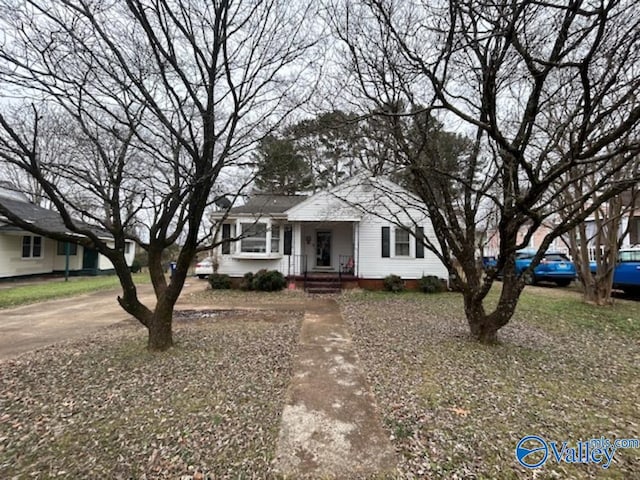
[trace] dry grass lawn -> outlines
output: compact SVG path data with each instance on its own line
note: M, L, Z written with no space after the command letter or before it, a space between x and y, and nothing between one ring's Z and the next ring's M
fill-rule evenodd
M144 331L131 321L82 340L56 345L0 364L0 478L217 479L269 478L283 403L305 298L299 291L268 294L223 291L192 294L188 301L230 309L202 316L191 311L176 319L177 347L163 354L146 353ZM513 454L517 441L526 434L537 434L549 440L574 442L594 437L627 438L639 437L640 302L620 301L611 309L584 305L574 291L527 287L514 320L502 332L502 345L487 347L469 341L459 295L449 293L432 295L349 292L338 298L400 462L394 478L475 479L636 478L640 468L640 450L619 450L609 470L594 465L569 465L550 462L534 473L518 466Z
M495 347L481 346L469 340L459 295L449 293L432 295L410 294L369 294L345 295L342 301L343 313L352 329L354 340L397 450L401 455L400 476L406 478L514 479L597 478L622 479L636 478L640 469L640 450L618 450L608 471L596 465L570 465L549 460L535 475L517 464L514 453L517 442L525 435L537 434L549 441L577 441L604 436L611 438L640 438L640 406L638 399L640 391L640 302L620 301L612 308L598 308L582 304L576 292L563 293L561 289L527 288L514 319L502 332L502 344Z

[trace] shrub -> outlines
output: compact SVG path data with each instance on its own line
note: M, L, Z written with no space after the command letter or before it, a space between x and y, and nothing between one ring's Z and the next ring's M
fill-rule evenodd
M228 275L224 274L219 274L215 273L210 275L209 275L208 279L210 287L215 290L230 289L231 287L231 281Z
M419 286L421 291L425 293L436 293L445 291L445 286L442 280L436 276L429 275L427 276L423 276L419 281Z
M384 278L383 283L384 289L388 291L395 292L400 292L405 290L405 286L404 282L401 277L396 275L392 274Z
M134 259L130 267L130 271L133 273L137 273L141 271L142 267L142 266L139 260L137 259L138 258Z
M279 272L275 270L263 270L258 271L253 277L252 286L253 290L264 291L275 291L282 290L286 285L286 281L283 275Z
M240 282L239 288L242 290L248 291L253 289L253 283L254 275L252 272L248 272L244 274L243 278Z

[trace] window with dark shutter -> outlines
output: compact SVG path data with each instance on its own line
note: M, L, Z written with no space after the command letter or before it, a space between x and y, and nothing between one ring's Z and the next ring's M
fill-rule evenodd
M69 243L58 241L57 246L57 256L65 256L67 252L67 247L70 256L77 256L77 249L78 245L74 243ZM125 246L131 245L128 241ZM128 253L126 249L125 247L125 253Z
M424 258L424 242L423 244L424 236L424 228L422 227L417 227L416 244L416 258Z
M32 237L30 236L23 236L22 239L22 258L30 258L31 256L31 243Z
M32 257L36 258L40 258L42 255L41 256L42 250L42 237L38 236L34 236L33 238L33 242Z
M382 227L382 257L390 257L390 227Z
M223 224L222 227L222 241L223 239L222 248L222 254L230 254L231 248L230 240L231 234L231 225L229 224Z
M284 232L284 255L291 255L292 251L292 229L291 225L285 225Z

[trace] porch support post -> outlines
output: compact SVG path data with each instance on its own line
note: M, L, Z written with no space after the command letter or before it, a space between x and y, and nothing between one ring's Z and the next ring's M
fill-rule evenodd
M303 265L302 264L303 247L302 242L302 228L300 222L296 222L293 224L292 237L292 255L295 258L299 258L299 262L294 262L294 274L299 275L303 273L302 270Z
M69 277L70 264L70 244L67 240L64 245L65 249L65 271L64 276L65 282L68 281Z
M353 242L353 255L355 267L354 270L354 275L359 278L359 270L360 266L359 255L359 222L352 222Z

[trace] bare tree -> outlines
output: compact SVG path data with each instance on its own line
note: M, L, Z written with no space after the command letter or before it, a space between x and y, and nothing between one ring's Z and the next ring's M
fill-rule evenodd
M534 269L553 240L579 225L604 202L639 182L637 175L621 178L618 174L640 152L639 134L640 106L639 98L640 8L634 1L601 0L594 2L549 3L532 0L499 1L404 2L393 0L336 1L330 22L341 41L343 64L344 91L362 99L369 109L378 105L380 115L387 118L399 152L411 173L413 188L427 207L438 241L428 245L448 268L453 281L462 292L471 335L483 342L495 342L498 330L510 321L525 283L515 272L516 251L526 245L542 222L553 219L553 227L540 246L530 268ZM414 122L421 134L408 137L405 118L427 114L473 139L471 151L461 157L456 171L442 171L437 148L432 147L428 122ZM484 272L477 261L478 226L488 211L496 212L500 245L497 269ZM575 181L598 172L597 181L559 208L557 200ZM487 310L484 302L499 271L504 277L496 307ZM463 275L455 270L458 261Z
M315 36L309 27L309 7L279 0L230 1L176 0L105 2L90 0L27 0L20 2L0 1L3 37L0 46L0 79L4 98L0 126L0 157L35 180L61 217L70 233L46 231L33 227L0 204L0 212L21 228L62 240L77 240L77 233L83 236L81 243L95 248L112 262L122 284L121 306L148 328L150 350L165 350L172 345L172 313L196 250L201 247L202 217L218 191L220 174L231 168L266 134L301 103L305 93ZM71 122L75 134L72 158L44 159L40 146L43 140L40 126L50 116L60 115ZM155 307L142 304L124 257L126 239L133 239L148 252L150 277L157 301ZM161 253L181 239L176 271L169 281L165 277ZM113 245L103 240L76 219L80 218L101 226L113 235ZM33 104L31 119L25 123L11 114L10 108L23 111Z
M614 274L618 259L618 252L623 245L624 239L629 232L632 222L625 223L624 219L631 215L640 197L640 190L636 187L609 199L590 215L587 222L583 222L567 234L568 241L580 281L583 287L584 300L599 305L606 305L611 304L611 298ZM578 195L586 178L571 185L571 189L566 191L564 196Z

